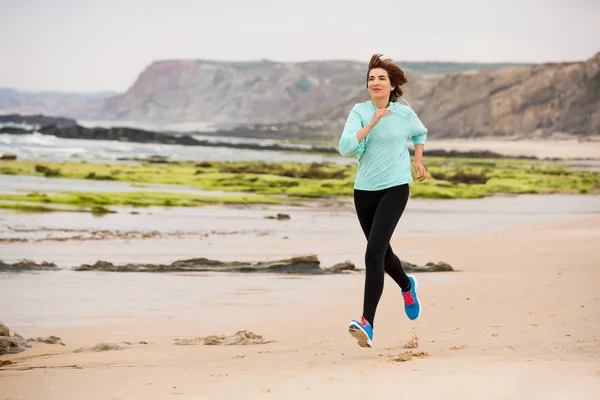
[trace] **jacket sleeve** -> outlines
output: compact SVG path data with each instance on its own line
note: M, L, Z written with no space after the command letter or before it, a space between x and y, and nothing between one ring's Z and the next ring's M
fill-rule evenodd
M413 110L411 121L411 137L413 145L422 144L426 143L428 129L427 129L420 120Z
M361 115L353 108L348 116L338 145L339 153L344 156L350 156L365 151L365 140L359 143L357 137L357 133L362 127L363 129Z

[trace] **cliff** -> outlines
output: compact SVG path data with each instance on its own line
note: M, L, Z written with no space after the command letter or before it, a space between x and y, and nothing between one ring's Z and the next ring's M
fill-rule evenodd
M541 64L523 67L513 67L494 70L461 72L439 77L419 77L412 79L409 75L409 82L406 86L405 97L428 128L432 137L442 138L503 137L530 138L554 138L575 135L581 138L600 134L600 52L584 62ZM317 127L327 135L339 134L350 108L356 103L368 99L367 93L363 93L320 113L314 113L299 121L300 125Z

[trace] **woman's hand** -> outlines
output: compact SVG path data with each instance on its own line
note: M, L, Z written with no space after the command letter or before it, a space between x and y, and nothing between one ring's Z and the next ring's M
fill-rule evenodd
M418 178L419 182L423 182L427 176L427 172L424 166L421 161L413 161L413 166L415 170L418 175Z
M378 109L375 113L371 120L369 124L373 127L378 123L383 116L385 116L390 115L392 111L388 109Z

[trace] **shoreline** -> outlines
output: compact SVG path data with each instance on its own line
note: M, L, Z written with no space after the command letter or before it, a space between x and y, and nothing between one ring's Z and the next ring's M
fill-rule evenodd
M111 398L155 400L181 396L192 399L223 397L242 399L278 398L363 398L366 393L379 398L396 398L399 393L418 393L425 398L508 398L518 393L529 398L562 399L591 399L600 387L598 378L600 346L597 317L600 306L597 289L600 278L597 244L600 237L600 215L560 221L526 223L485 233L399 236L392 240L395 249L412 248L421 259L446 259L462 272L417 274L424 312L418 321L408 321L400 309L401 297L388 277L379 309L373 349L360 349L346 331L347 322L361 309L363 274L291 278L260 275L177 277L165 281L165 276L152 275L155 285L140 284L138 273L119 283L105 281L105 287L85 287L69 292L54 284L51 298L35 307L51 322L54 308L70 315L61 302L79 298L78 304L87 317L73 318L70 327L21 326L25 337L57 335L66 343L66 347L34 343L25 353L0 357L17 363L0 368L0 395L11 398L80 399L85 394L91 400ZM175 346L175 339L231 334L243 329L262 335L270 343L244 346ZM100 342L121 344L123 351L74 353L80 347L88 348ZM14 305L36 304L30 294L23 292L19 301L11 295ZM578 296L556 296L567 283ZM417 337L417 348L406 349ZM112 307L127 303L138 308ZM355 243L345 243L346 248L356 248ZM88 318L94 325L80 325ZM203 298L203 290L214 291ZM22 314L22 319L37 320Z

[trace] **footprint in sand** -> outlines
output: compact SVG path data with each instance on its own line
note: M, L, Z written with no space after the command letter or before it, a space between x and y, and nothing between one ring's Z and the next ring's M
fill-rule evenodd
M414 327L412 330L412 337L410 341L402 346L405 349L411 349L418 348L419 342L418 336L417 336Z
M396 362L406 362L411 360L414 358L426 358L430 356L430 354L426 352L415 352L409 351L396 356L391 358L391 361Z

